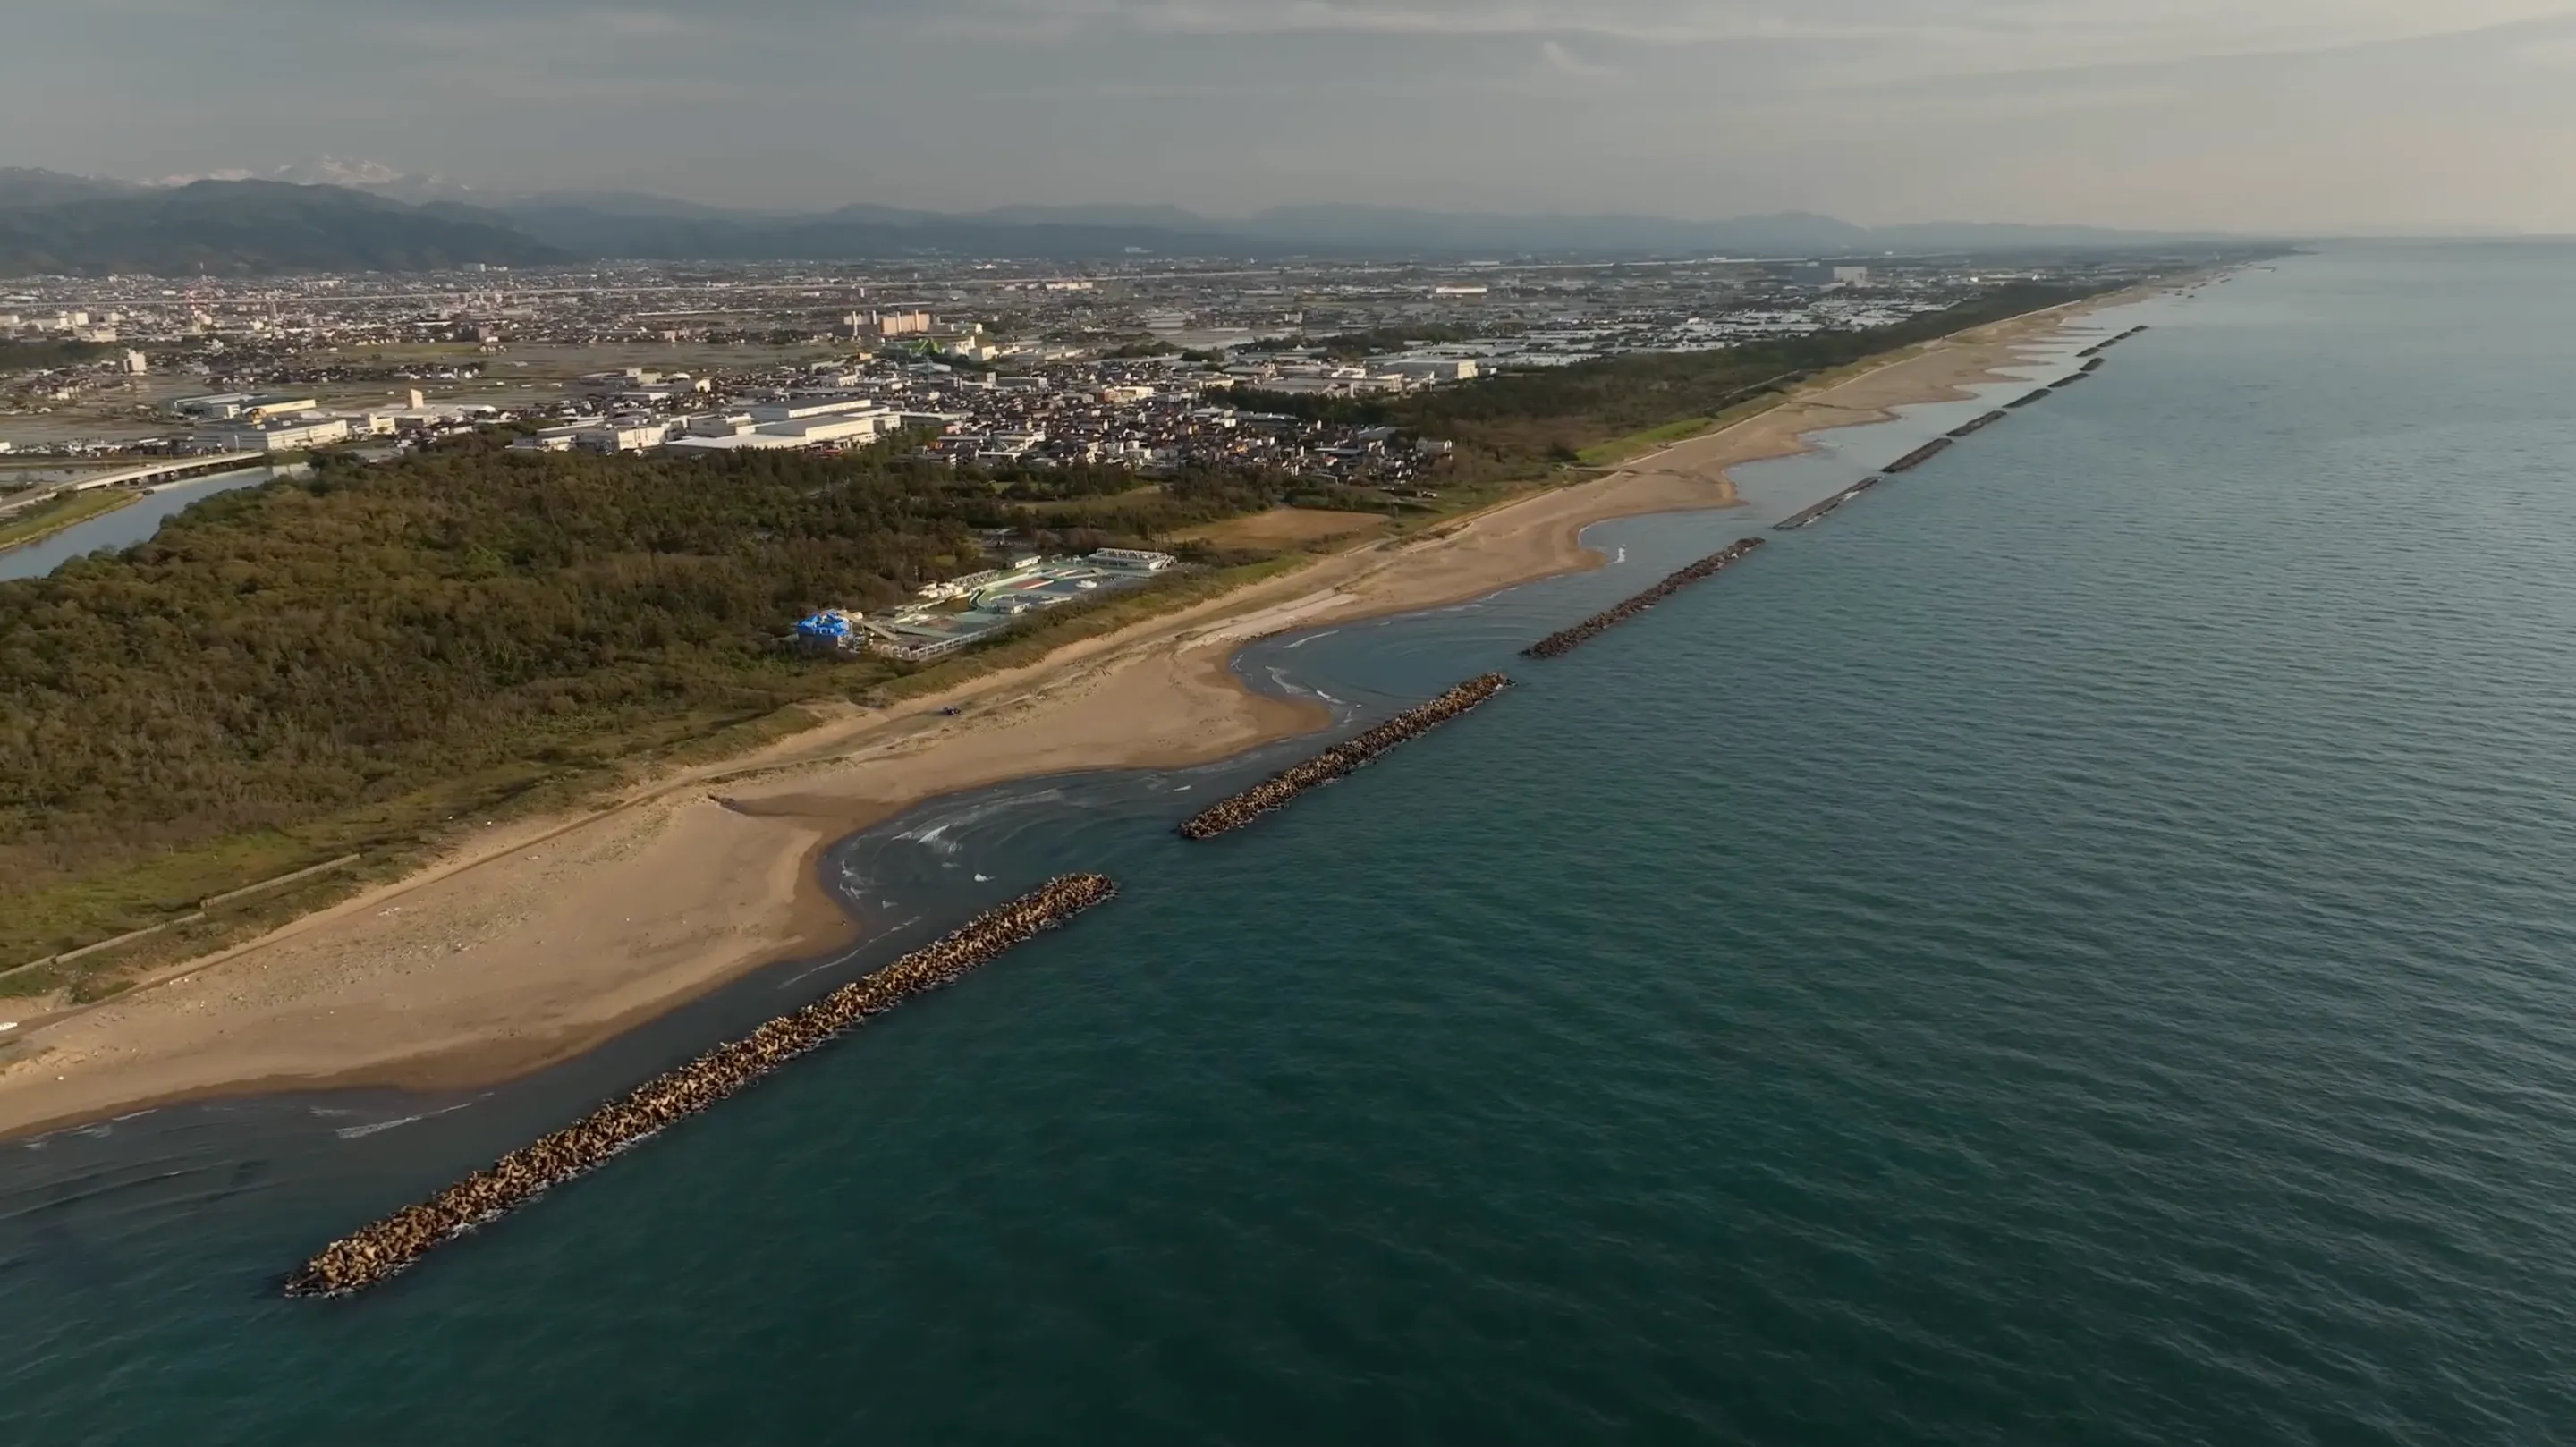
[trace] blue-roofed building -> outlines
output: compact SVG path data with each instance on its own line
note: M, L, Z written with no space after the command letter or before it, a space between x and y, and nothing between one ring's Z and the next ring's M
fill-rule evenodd
M858 651L864 647L865 637L861 629L862 615L848 610L827 609L805 618L795 625L796 642L800 648L815 652L835 652Z

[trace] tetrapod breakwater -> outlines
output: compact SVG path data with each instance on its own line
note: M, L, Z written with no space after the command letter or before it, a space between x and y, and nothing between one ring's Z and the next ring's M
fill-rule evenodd
M1949 448L1954 442L1947 435L1935 438L1885 466L1881 471L1891 474L1909 471Z
M1523 649L1524 657L1545 658L1560 656L1610 628L1646 610L1689 585L1717 573L1762 546L1764 540L1757 537L1744 538L1665 577L1655 585L1571 627L1553 634Z
M2029 406L2046 398L2054 391L2091 375L2103 365L2102 350L2148 329L2141 325L2107 338L2075 354L2085 361L2076 373L2041 387L1961 425L1886 465L1881 474L1867 477L1834 494L1792 514L1773 526L1777 532L1803 529L1894 474L1900 474L1916 468L1956 442L2006 419L2012 410Z
M857 1025L927 991L945 986L1000 955L1116 896L1116 882L1097 873L1060 876L885 967L647 1081L567 1127L518 1149L418 1204L407 1206L324 1247L284 1282L287 1296L344 1296L381 1283L413 1265L433 1249L526 1204L541 1193L589 1171L654 1134L713 1106Z
M2091 358L2112 346L2144 332L2149 329L2147 325L2140 324L2086 348L2075 354L2077 358Z
M1871 475L1838 492L1791 515L1774 525L1775 531L1789 531L1803 529L1884 480L1880 475Z
M1180 824L1177 831L1186 839L1206 840L1242 827L1287 805L1302 793L1347 776L1392 749L1476 708L1510 685L1508 676L1489 672L1467 681L1428 701L1207 808Z

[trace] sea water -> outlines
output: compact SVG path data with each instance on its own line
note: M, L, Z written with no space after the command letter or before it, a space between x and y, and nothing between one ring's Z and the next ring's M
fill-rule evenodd
M1744 474L1748 508L1599 527L1612 566L1429 615L1262 642L1241 660L1254 682L1326 694L1350 729L1491 666L1522 680L1496 702L1246 831L1190 846L1170 825L1313 742L1204 769L1046 779L933 803L843 845L824 867L879 933L855 958L776 968L536 1080L438 1099L349 1092L182 1107L0 1147L0 1439L11 1442L1874 1443L2544 1442L2576 1421L2576 846L2576 250L2339 248L2097 318L2101 331L2149 322L2101 371L1556 662L1528 663L1516 648L1841 485L1987 405L1945 403ZM1069 867L1117 874L1120 901L863 1031L354 1302L282 1302L279 1277L321 1241L447 1181L608 1093Z

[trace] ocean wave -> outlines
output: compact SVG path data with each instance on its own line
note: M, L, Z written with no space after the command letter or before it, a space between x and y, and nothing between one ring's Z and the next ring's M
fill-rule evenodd
M847 954L814 965L781 981L778 988L784 990L814 976L849 964L853 957ZM887 940L921 922L922 916L915 915L888 927L873 938L871 943Z
M355 1140L424 1120L452 1113L466 1108L475 1102L467 1101L439 1109L387 1120L337 1128L332 1133L341 1140Z
M1033 805L1063 801L1065 797L1060 789L1049 789L987 800L958 810L918 827L894 835L897 841L917 844L943 855L956 854L963 846L951 836L952 831L973 826L1004 814Z

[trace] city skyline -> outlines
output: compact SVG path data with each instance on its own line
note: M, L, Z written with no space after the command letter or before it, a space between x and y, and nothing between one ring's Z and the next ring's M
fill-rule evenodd
M1233 0L975 0L947 5L757 0L712 17L630 5L456 2L431 15L374 0L110 0L25 18L0 69L0 119L43 145L9 162L138 179L272 168L328 151L495 190L632 189L720 206L820 210L859 202L955 212L1013 205L1169 204L1224 218L1279 205L1342 203L1501 213L1627 213L1705 219L1803 209L1870 225L1950 219L2298 234L2576 231L2576 197L2549 183L2576 142L2576 6L2549 0L2463 0L2435 18L2395 0L2302 0L2248 20L2205 2L1960 5L1913 0L1665 4L1246 4ZM102 76L116 81L117 108L95 106Z

